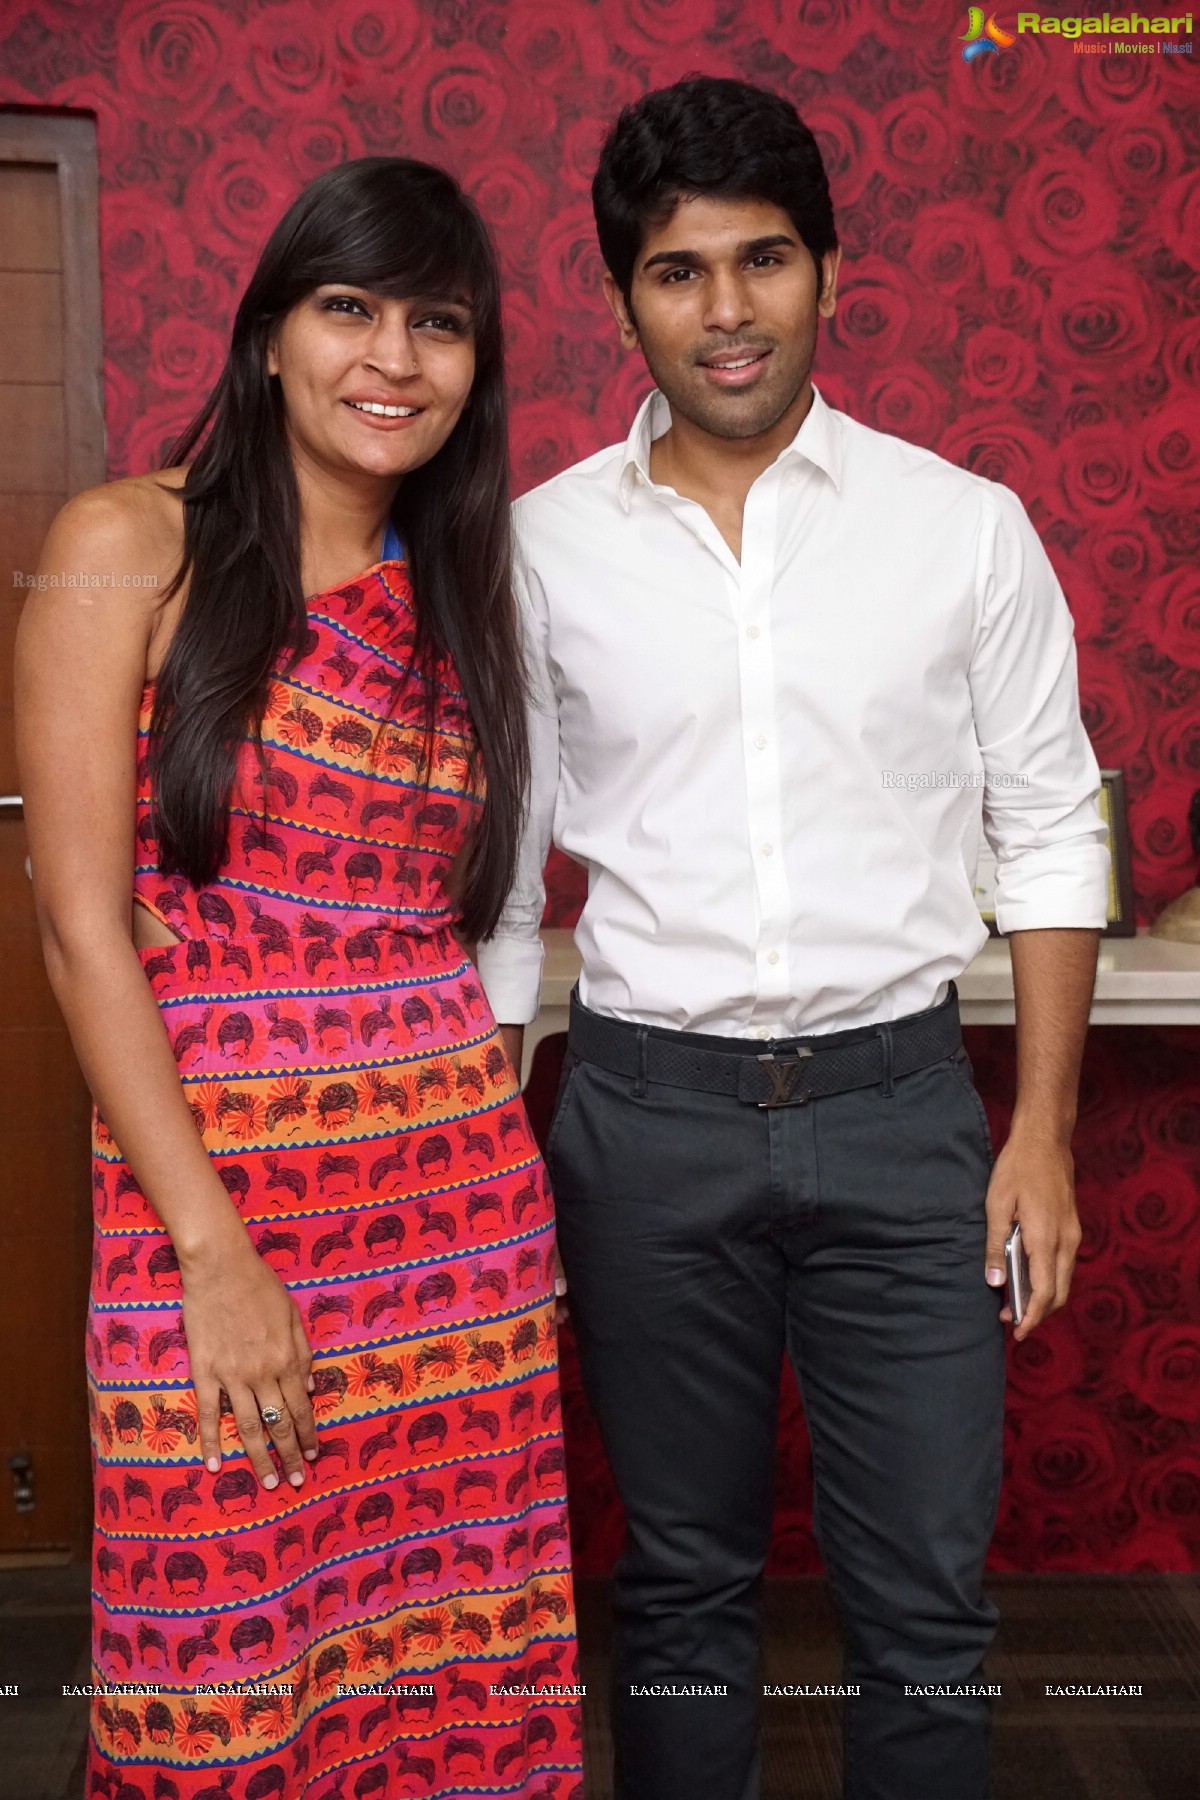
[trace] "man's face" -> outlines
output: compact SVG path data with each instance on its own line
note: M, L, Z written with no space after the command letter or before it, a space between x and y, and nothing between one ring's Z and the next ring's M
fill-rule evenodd
M818 317L833 317L840 250L824 257L825 283L819 300L814 262L788 215L768 201L703 197L680 200L668 222L649 230L635 265L629 309L611 276L606 276L606 294L627 348L640 346L652 376L675 413L716 438L742 440L771 431L805 395L815 347Z

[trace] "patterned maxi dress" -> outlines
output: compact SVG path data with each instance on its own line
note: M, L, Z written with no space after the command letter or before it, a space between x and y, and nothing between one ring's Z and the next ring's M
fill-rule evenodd
M145 772L139 777L136 894L182 941L138 952L163 1015L195 1123L255 1246L297 1300L313 1350L319 1454L302 1487L262 1488L225 1413L220 1474L207 1471L200 1452L173 1245L99 1117L94 1126L95 1229L86 1350L95 1503L92 1686L89 1800L364 1800L461 1795L581 1800L579 1707L553 1309L552 1199L519 1091L473 966L454 937L442 879L481 798L465 786L469 717L454 668L440 665L435 770L426 800L414 788L422 676L412 668L413 612L403 562L391 559L311 602L304 658L274 681L263 729L265 771L245 746L225 867L207 887L160 876Z

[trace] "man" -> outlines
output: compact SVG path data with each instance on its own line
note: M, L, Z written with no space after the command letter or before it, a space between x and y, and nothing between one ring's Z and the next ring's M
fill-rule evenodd
M1080 723L1071 617L1037 538L1013 494L830 409L809 379L819 322L834 314L840 253L817 144L786 101L738 82L697 78L648 96L620 115L592 187L609 301L625 346L640 349L657 384L625 442L568 469L517 505L523 608L535 681L531 810L520 872L498 934L479 948L481 974L514 1056L539 1000L543 863L551 837L589 870L589 896L576 932L583 964L547 1155L583 1378L628 1515L628 1541L615 1578L614 1729L619 1800L752 1800L757 1794L757 1600L769 1534L778 1379L785 1349L800 1380L812 1442L817 1535L845 1629L844 1776L846 1800L984 1800L989 1718L979 1670L998 1618L981 1585L1001 1480L1005 1236L1019 1214L1034 1281L1022 1337L1065 1300L1078 1240L1069 1143L1108 872L1095 760ZM995 914L1011 945L1017 1001L1018 1091L1010 1136L996 1165L959 1033L954 980L986 939L972 893L981 808L998 867Z

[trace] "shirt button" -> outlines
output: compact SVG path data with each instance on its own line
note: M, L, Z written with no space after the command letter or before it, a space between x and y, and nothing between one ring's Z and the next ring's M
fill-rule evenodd
M755 1029L754 1036L760 1040L766 1040L769 1036L769 1028L762 1026Z
M762 854L765 856L769 856L773 854L773 843L767 842L762 845Z
M766 747L767 741L766 736L759 734L754 737L754 746L760 750Z
M773 965L778 963L779 959L779 952L772 950L768 953L767 962Z
M747 636L753 639L757 639L760 634L760 628L756 625L751 625L747 627Z

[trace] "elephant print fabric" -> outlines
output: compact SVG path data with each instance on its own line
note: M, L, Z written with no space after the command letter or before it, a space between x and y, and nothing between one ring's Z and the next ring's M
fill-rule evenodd
M263 760L243 746L226 860L217 879L201 888L160 874L144 757L138 784L136 895L180 940L138 951L166 1025L195 1124L254 1245L298 1303L312 1347L320 1453L301 1488L260 1486L226 1411L219 1474L202 1462L173 1244L99 1116L93 1121L95 1229L86 1346L95 1507L91 1730L88 1795L124 1800L377 1800L454 1795L581 1798L578 1684L554 1320L552 1202L547 1180L493 1014L456 936L445 876L483 797L468 785L469 713L452 664L414 668L412 596L402 561L388 561L311 602L303 657L273 680L263 728ZM426 678L439 684L430 791L416 785Z

